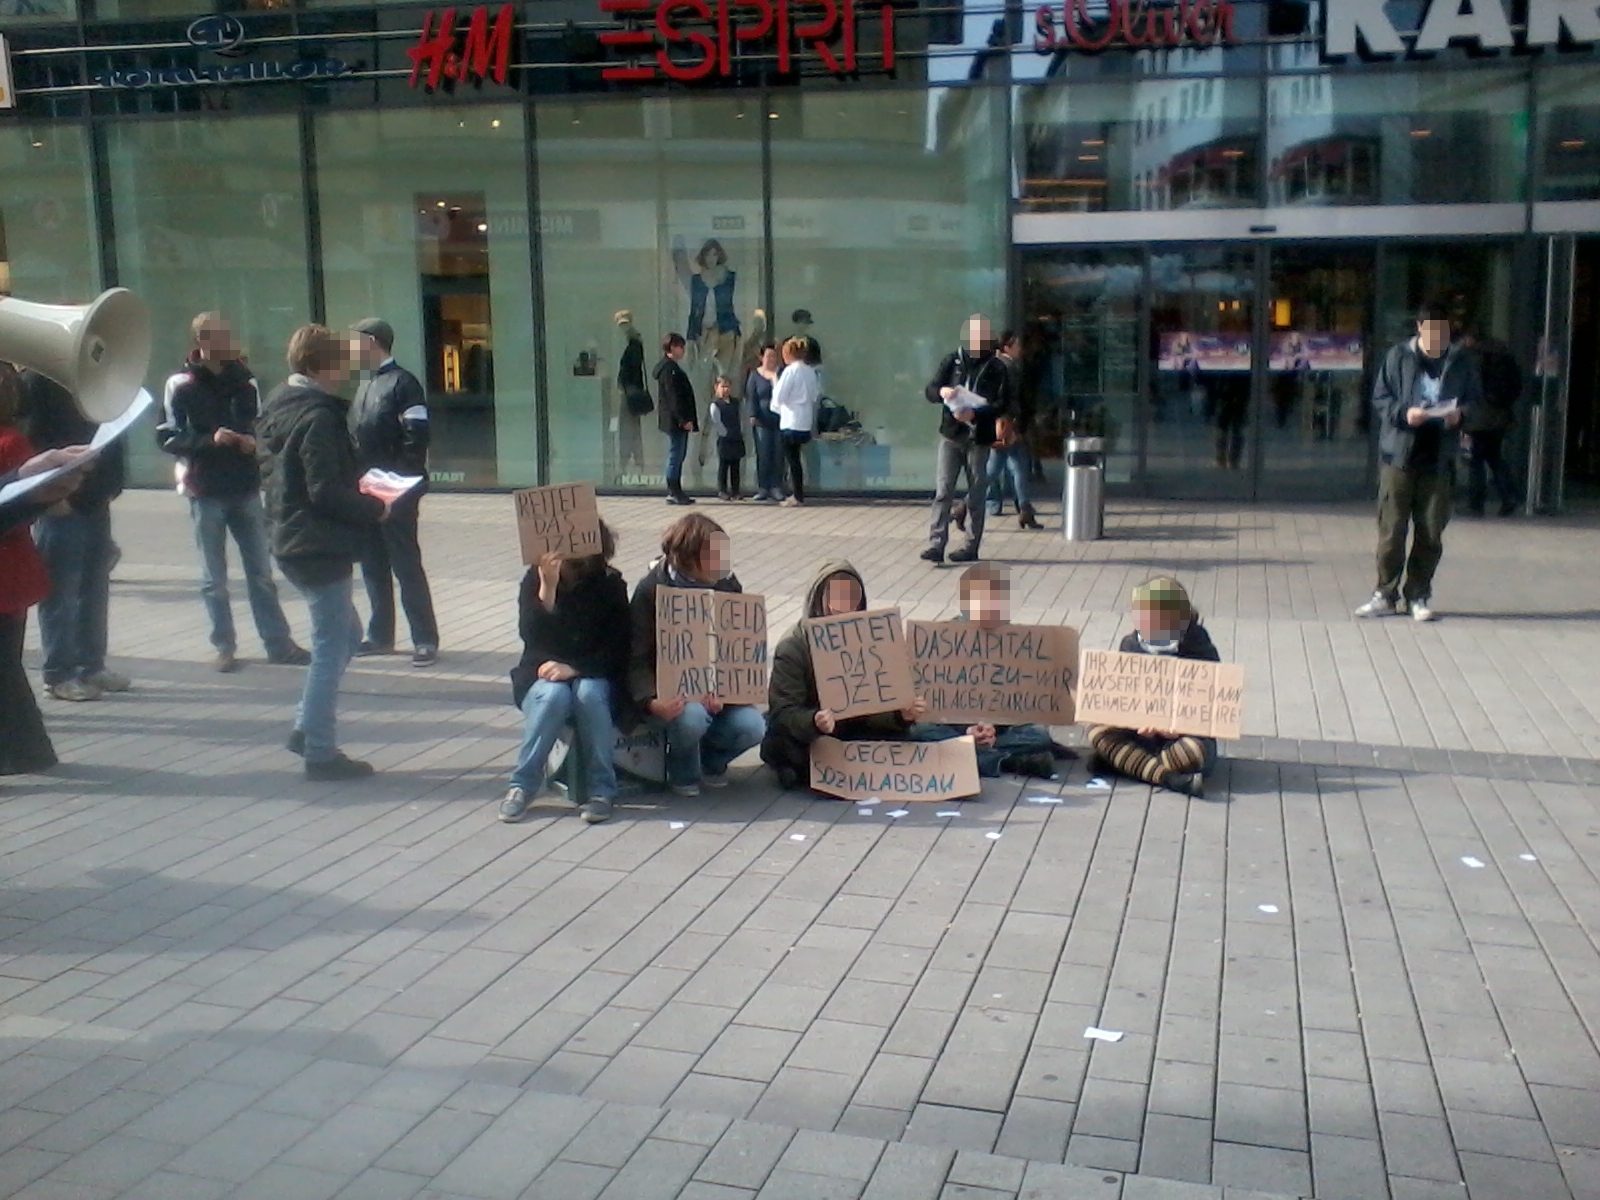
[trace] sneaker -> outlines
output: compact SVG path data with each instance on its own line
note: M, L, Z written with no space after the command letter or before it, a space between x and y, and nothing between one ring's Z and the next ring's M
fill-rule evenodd
M781 790L788 791L796 789L800 784L800 776L795 770L786 766L779 766L773 768Z
M515 823L521 821L527 814L531 801L524 788L513 784L508 789L498 809L498 819L505 823Z
M606 822L613 815L613 802L611 798L598 797L587 800L581 807L580 814L583 821L588 824L596 824Z
M1431 606L1430 601L1426 599L1416 599L1409 602L1410 614L1415 622L1433 622L1438 618Z
M233 673L239 670L241 665L234 652L230 651L219 651L213 661L214 669L219 673Z
M269 654L268 661L274 665L297 666L305 666L311 663L311 655L309 650L297 644L292 643L289 647L275 654Z
M370 763L351 759L339 752L334 758L316 762L306 761L304 768L305 779L315 781L344 781L367 777L374 774L374 769Z
M979 552L977 547L973 545L967 545L949 554L949 561L953 563L970 563L979 561Z
M1360 618L1380 617L1394 615L1397 611L1396 602L1380 592L1375 592L1369 600L1354 611L1354 615Z
M437 647L426 644L415 646L412 658L412 666L417 667L426 667L434 665L437 661Z
M285 743L285 748L290 752L298 756L304 757L305 749L305 735L303 731L298 729L293 729Z
M730 782L728 775L724 772L719 774L707 773L703 774L701 782L703 786L715 789L727 788Z
M780 506L790 508L799 507L803 506L803 501L792 495L780 501Z
M723 491L719 491L717 494L717 499L724 502L731 501L733 498L730 493Z
M695 502L693 498L682 492L671 493L667 496L666 501L669 505L682 506L693 505Z
M682 797L698 797L701 793L701 789L698 783L683 785L671 785L670 789L673 794Z
M938 565L942 565L945 560L944 550L940 547L936 546L929 546L918 556L921 560Z
M1046 751L1020 753L1009 756L1001 762L1001 769L1012 774L1050 779L1055 773L1055 760L1051 752Z
M1174 772L1163 777L1162 786L1168 790L1195 798L1203 799L1205 794L1203 775L1198 773L1190 774Z
M55 699L72 702L98 701L102 696L101 689L84 680L71 679L52 684L46 684L45 689L46 694Z
M356 657L370 657L388 655L394 653L394 645L375 642L369 639L363 639L359 644L356 651ZM307 659L309 663L309 654Z
M132 683L130 678L120 673L107 669L102 669L84 677L84 682L104 693L122 693L131 689Z

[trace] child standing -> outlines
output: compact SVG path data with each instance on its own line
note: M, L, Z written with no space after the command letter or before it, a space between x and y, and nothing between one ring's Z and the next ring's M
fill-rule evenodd
M740 404L732 395L732 380L727 375L718 375L715 380L713 397L710 408L710 424L715 438L718 458L718 498L725 501L741 499L741 462L746 450L741 424Z
M1218 756L1215 738L1180 735L1148 726L1135 730L1099 725L1089 730L1088 739L1095 755L1094 770L1113 772L1200 799L1204 797L1204 776L1214 768ZM1220 656L1181 584L1174 579L1161 576L1133 589L1132 598L1136 628L1122 640L1119 650L1125 653L1168 655L1195 660L1220 661Z

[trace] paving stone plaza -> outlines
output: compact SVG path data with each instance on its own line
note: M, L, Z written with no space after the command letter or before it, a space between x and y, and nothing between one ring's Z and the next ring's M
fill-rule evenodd
M113 510L124 555L113 587L112 664L136 678L135 690L91 704L46 703L63 767L0 784L0 1192L22 1200L545 1200L1223 1200L1600 1200L1600 522L1591 517L1453 523L1436 592L1439 623L1349 618L1372 588L1371 510L1113 504L1106 541L1085 545L999 523L984 551L1011 568L1015 619L1076 624L1086 646L1111 646L1126 628L1129 587L1159 572L1185 580L1223 655L1247 668L1245 728L1201 803L1127 784L1091 791L1081 761L1054 781L992 780L952 818L915 803L901 819L779 788L750 756L727 791L669 803L649 795L590 828L553 796L522 826L493 819L519 731L504 674L516 659L517 546L506 496L432 496L424 506L424 543L443 629L440 664L418 671L403 656L354 663L341 702L342 741L381 772L368 782L311 785L283 747L300 671L263 664L236 580L244 671L212 673L187 512L173 494L128 493ZM818 561L843 554L862 569L872 600L927 619L955 613L955 574L919 563L925 507L887 502L781 510L714 503L746 589L768 596L774 637L789 625ZM637 579L673 509L633 498L601 502L621 535L620 568ZM303 641L304 604L285 594Z

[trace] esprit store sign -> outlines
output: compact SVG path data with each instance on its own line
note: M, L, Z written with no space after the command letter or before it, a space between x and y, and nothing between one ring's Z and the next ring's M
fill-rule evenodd
M1170 48L1234 43L1234 6L1227 0L1178 0L1178 4L1155 4L1147 0L1063 0L1058 4L1044 4L1035 10L1034 50L1042 55L1071 50L1089 52L1126 48Z
M1527 0L1527 20L1519 40L1499 0L1431 0L1416 30L1397 30L1386 12L1384 0L1332 0L1324 6L1324 52L1332 58L1357 53L1359 47L1371 56L1386 57L1407 52L1423 54L1444 50L1455 41L1474 42L1482 50L1558 45L1564 32L1573 43L1600 42L1600 9L1594 0Z
M892 3L860 4L851 0L735 0L600 0L600 9L627 23L627 28L600 33L599 42L627 56L631 62L608 66L601 71L604 80L636 82L665 78L681 82L732 77L734 50L742 44L775 50L778 74L787 74L795 68L796 60L809 52L834 76L850 76L863 67L857 43L862 21L878 21L882 45L869 68L891 73L895 68L895 10Z

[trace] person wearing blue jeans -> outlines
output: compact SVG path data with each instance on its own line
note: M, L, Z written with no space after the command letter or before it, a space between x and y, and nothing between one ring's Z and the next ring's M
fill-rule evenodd
M988 492L988 516L1000 516L1006 496L1010 495L1016 507L1021 529L1041 529L1028 496L1032 465L1027 439L1031 405L1025 403L1022 384L1022 370L1019 360L1021 341L1014 332L1005 329L999 336L996 358L1005 369L1011 415L996 420L996 439L987 464Z
M243 496L212 499L192 496L190 503L191 516L202 565L202 595L212 627L211 641L218 653L218 670L236 670L237 639L228 585L227 538L230 532L238 548L241 567L256 628L271 662L282 665L304 665L310 661L307 652L295 643L282 608L272 572L264 511L258 491Z
M632 628L627 682L632 700L665 734L667 783L673 792L685 796L699 795L701 786L725 787L729 765L744 752L760 743L766 729L765 718L750 705L724 704L715 696L658 695L656 672L656 600L659 587L737 592L743 589L731 570L730 540L717 522L700 514L686 514L663 533L662 554L636 586L630 603Z
M680 364L686 353L687 342L681 334L671 333L663 340L663 358L654 371L657 387L657 405L658 427L669 438L665 474L668 504L685 505L695 502L683 491L681 479L682 470L687 458L689 435L698 431L698 407L692 383Z
M268 398L258 425L273 552L285 575L307 600L312 623L311 660L287 749L303 756L306 779L339 782L373 774L372 765L346 757L338 748L336 733L337 695L341 678L360 641L360 626L353 603L353 568L371 532L390 512L386 502L359 490L360 470L347 426L347 403L335 391L355 365L356 351L349 336L338 336L318 324L299 327L289 340L289 379Z
M595 824L609 817L619 790L612 754L616 739L611 710L611 683L605 679L576 677L560 681L540 679L533 683L521 701L523 736L506 801L502 802L501 819L508 822L520 819L545 782L545 769L554 744L564 727L572 726L573 740L571 753L580 756L585 795L582 813L586 822Z
M772 399L781 364L779 351L772 342L762 345L759 365L747 375L744 388L747 416L754 435L756 466L756 490L754 500L775 502L783 500L783 450L779 428L779 418L772 408Z

